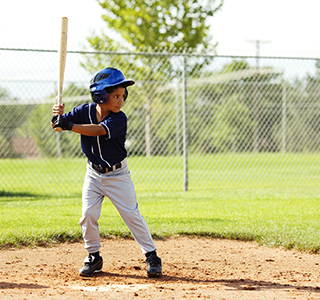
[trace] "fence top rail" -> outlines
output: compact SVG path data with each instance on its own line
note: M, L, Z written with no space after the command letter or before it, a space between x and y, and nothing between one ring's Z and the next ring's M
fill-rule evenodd
M16 100L9 100L11 99L5 100L0 100L0 106L4 106L23 105L29 105L48 104L53 104L57 101L56 97L52 97L54 98L38 99L34 99L20 100L22 101ZM63 101L64 103L71 102L84 102L82 103L90 102L92 101L89 95L87 95L82 96L63 97Z
M147 56L166 56L170 57L174 56L191 57L195 57L228 58L250 58L255 59L258 57L255 55L219 55L215 53L209 54L211 53L200 53L192 52L189 50L184 50L180 52L175 49L171 50L170 49L160 50L156 49L154 52L148 51L139 51L135 52L129 51L95 51L75 50L77 51L72 50L68 50L67 53L80 54L89 54L120 55ZM259 59L285 59L314 60L319 60L320 57L309 57L287 56L266 56L258 55ZM41 49L14 48L0 48L0 51L10 51L33 52L40 52L55 53L59 50Z

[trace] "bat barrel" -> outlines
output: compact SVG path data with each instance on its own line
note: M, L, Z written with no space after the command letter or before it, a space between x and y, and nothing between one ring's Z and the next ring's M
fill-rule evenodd
M61 20L60 41L59 50L58 48L59 66L59 72L58 79L59 77L58 84L58 93L57 100L58 104L61 104L62 100L63 88L64 77L66 60L67 47L67 43L68 23L68 18L66 17L62 17Z

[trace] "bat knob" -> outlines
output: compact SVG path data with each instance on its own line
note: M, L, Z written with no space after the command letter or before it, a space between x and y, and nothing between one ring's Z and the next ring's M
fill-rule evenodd
M61 132L62 130L62 128L61 127L57 127L53 129L57 132Z

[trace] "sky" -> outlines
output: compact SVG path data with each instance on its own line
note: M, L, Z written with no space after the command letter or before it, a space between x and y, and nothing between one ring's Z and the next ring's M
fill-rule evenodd
M320 57L320 45L319 22L320 0L314 0L224 0L224 4L221 10L210 20L213 42L218 42L217 52L222 55L236 52L240 54L256 55L256 41L260 40L260 55L286 55L316 57ZM12 1L3 1L0 12L0 48L24 48L57 49L58 45L61 17L65 16L69 19L68 42L68 50L77 50L82 45L86 45L86 38L94 32L99 33L106 30L106 26L101 17L103 11L96 0L14 0Z
M211 25L214 39L219 42L219 49L225 49L248 50L253 49L254 54L256 51L256 40L260 40L260 50L262 55L299 55L315 57L320 57L319 15L320 7L320 1L316 0L243 0L226 0L222 8L213 18Z

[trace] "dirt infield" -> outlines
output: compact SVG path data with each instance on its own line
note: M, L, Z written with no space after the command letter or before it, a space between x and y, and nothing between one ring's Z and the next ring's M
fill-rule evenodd
M156 242L158 253L163 261L163 276L158 279L150 279L146 277L144 258L138 245L132 240L115 239L103 240L101 253L104 259L103 272L89 278L79 277L78 272L86 255L82 243L62 244L47 248L4 249L0 251L0 299L120 299L213 299L217 300L228 299L320 299L320 255L316 255L259 246L254 243L214 239L178 237Z

